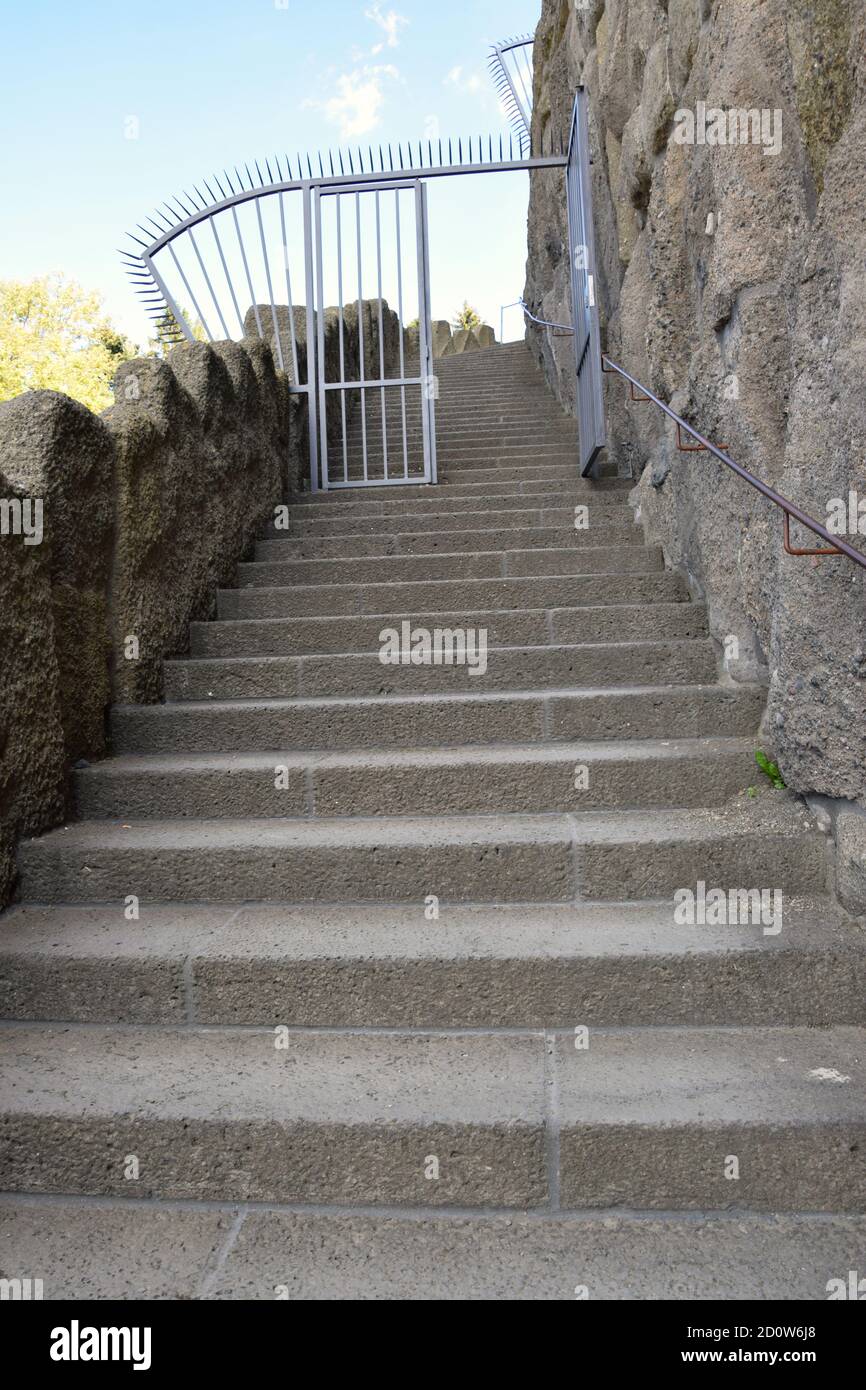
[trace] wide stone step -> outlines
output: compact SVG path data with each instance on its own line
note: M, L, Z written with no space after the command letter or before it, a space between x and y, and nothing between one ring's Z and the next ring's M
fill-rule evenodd
M342 521L369 521L385 531L393 521L408 521L415 517L481 517L493 512L503 517L507 511L517 517L540 512L568 512L573 525L576 506L584 507L589 521L617 518L634 526L634 514L626 501L626 493L603 492L588 494L572 488L563 479L563 484L554 481L542 482L543 491L533 495L514 491L517 485L507 483L494 488L484 488L484 484L470 484L479 490L468 497L459 484L453 488L427 488L418 495L418 489L388 489L388 496L382 501L382 490L318 493L316 502L296 503L289 513L289 531L274 519L264 534L273 539L283 538L297 528L313 524L330 528Z
M51 1198L0 1196L0 1236L8 1269L50 1269L44 1281L44 1299L115 1299L120 1288L129 1298L186 1300L273 1300L278 1288L293 1301L574 1301L576 1289L585 1289L590 1298L625 1301L644 1300L816 1301L828 1298L828 1281L857 1266L866 1238L866 1218L858 1216L733 1214L650 1216L618 1212L578 1213L381 1213L282 1209L138 1202L125 1198L57 1202ZM170 1261L157 1253L171 1249Z
M284 539L348 535L388 536L404 533L432 532L445 534L502 529L556 528L575 531L589 539L598 528L620 527L643 540L643 530L635 524L630 509L618 503L603 505L599 502L557 505L555 501L544 505L529 505L525 497L509 507L474 508L464 503L461 508L448 508L439 512L433 505L425 509L422 504L408 505L405 509L365 516L360 510L342 514L326 507L307 517L301 508L290 515L290 530L276 533L270 540L270 545ZM257 558L279 557L280 551L272 549L257 551Z
M192 753L431 746L533 742L564 739L587 740L748 736L756 734L766 704L766 691L760 686L664 686L651 687L526 692L518 694L446 694L319 700L208 701L142 706L115 706L112 712L113 745L117 752L150 753L175 752Z
M506 480L494 486L481 483L464 483L368 489L297 495L293 498L290 514L291 521L318 520L331 516L386 517L393 514L444 513L471 511L501 511L524 507L529 508L574 506L580 503L590 506L591 512L600 509L633 515L627 504L627 488L599 492L589 489L585 480L554 476L548 479L536 479L528 481ZM270 522L266 534L278 536L286 533Z
M486 628L491 647L640 640L651 635L655 639L683 639L707 636L706 606L693 603L658 603L649 610L646 604L558 609L496 610L420 613L414 615L418 623L426 626ZM372 651L377 645L383 625L398 625L404 615L397 612L372 616L347 616L316 618L215 621L190 625L191 653L194 657L292 655Z
M643 605L688 601L689 593L682 577L668 570L649 574L605 574L602 586L596 574L545 576L475 580L463 578L439 580L352 584L311 584L283 587L222 590L217 594L218 612L221 619L299 617L344 614L401 612L414 616L423 612L456 611L458 603L470 611L475 608L518 609L541 606L552 607L597 606L602 599L607 605Z
M303 816L401 815L474 814L522 813L716 805L745 790L756 774L751 740L709 739L689 741L632 741L369 752L118 756L74 773L75 811L83 819L189 819Z
M499 549L482 552L457 552L404 556L390 555L343 560L314 560L254 562L238 565L239 586L271 588L297 585L405 582L441 579L484 579L530 576L541 576L650 574L665 569L661 548L638 545L600 547L582 545L565 548L544 548L540 550Z
M602 545L645 547L643 534L630 519L620 525L595 524L591 530L534 526L523 528L515 524L480 530L449 530L445 528L428 528L414 532L414 518L407 517L399 531L397 518L385 523L380 519L376 531L367 523L366 532L356 533L349 519L332 529L325 523L298 527L298 533L279 540L269 540L256 545L255 562L361 558L486 551L505 538L514 549L596 548ZM508 514L514 524L522 519L520 513ZM482 522L488 519L480 513Z
M588 1027L866 1024L866 945L861 932L825 899L786 902L782 932L765 936L760 925L682 926L674 923L670 902L536 907L450 907L432 923L415 907L341 907L144 905L138 924L126 922L117 907L17 907L8 914L0 941L0 989L4 1018L22 1021L318 1028L573 1028L575 1018Z
M717 676L716 652L711 640L553 645L518 648L481 648L481 633L468 638L464 628L461 652L448 637L436 641L438 625L421 629L406 619L398 628L383 627L382 631L397 633L399 665L383 661L381 648L371 652L292 656L196 658L164 663L165 692L167 701L222 699L307 698L487 690L517 690L589 686L702 684L712 682ZM413 644L426 639L430 650L419 665L413 659Z
M23 899L36 903L84 902L124 904L130 895L156 902L331 901L416 901L420 908L431 893L445 902L571 902L581 898L626 900L667 897L702 880L712 887L783 889L793 896L824 891L826 843L803 814L778 815L737 805L735 816L720 810L687 810L523 816L463 816L184 821L80 822L20 844L19 859Z
M7 1191L129 1196L129 1154L138 1155L137 1197L329 1204L529 1208L551 1204L556 1186L563 1209L598 1208L862 1212L866 1203L866 1102L862 1066L866 1034L861 1027L592 1030L589 1048L577 1050L573 1032L556 1033L548 1045L544 1034L379 1034L220 1029L78 1027L73 1033L50 1025L21 1025L0 1031L4 1163ZM547 1101L551 1068L557 1079L556 1100ZM732 1155L739 1161L737 1182L730 1179ZM557 1136L554 1161L547 1150Z

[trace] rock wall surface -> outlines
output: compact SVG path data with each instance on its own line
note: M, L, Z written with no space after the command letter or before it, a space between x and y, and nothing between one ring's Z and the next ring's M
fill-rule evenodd
M833 501L866 494L866 5L857 0L544 0L535 45L534 133L567 132L576 85L582 82L589 92L600 310L604 349L736 459L826 524ZM723 646L731 679L767 681L765 746L773 748L790 787L866 803L866 575L848 560L791 558L782 552L782 515L706 454L678 454L671 426L651 406L630 404L620 384L608 377L606 388L611 456L619 472L634 477L644 527L709 604L713 634ZM547 171L532 175L526 300L541 318L570 321L569 248L561 174ZM530 328L528 338L559 398L573 410L573 365L569 341ZM856 519L846 539L866 550ZM730 113L757 112L744 128Z

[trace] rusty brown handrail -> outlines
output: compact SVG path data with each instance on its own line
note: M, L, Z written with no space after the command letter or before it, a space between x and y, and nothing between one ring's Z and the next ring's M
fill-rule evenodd
M844 555L866 570L866 555L839 537L835 537L830 531L794 503L758 478L698 432L638 380L612 360L607 354L602 353L602 371L617 373L630 384L633 400L635 387L643 394L643 398L652 402L676 423L678 439L684 429L698 444L684 447L686 452L709 451L721 462L780 509L784 515L784 538L786 551L793 555ZM830 549L798 550L790 547L790 521L792 517L823 540L830 542Z

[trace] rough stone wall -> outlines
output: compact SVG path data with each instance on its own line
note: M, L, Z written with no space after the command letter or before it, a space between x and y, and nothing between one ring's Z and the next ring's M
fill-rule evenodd
M276 372L269 347L256 342L179 346L165 362L150 357L125 363L115 383L117 403L98 418L72 399L52 391L31 391L0 405L0 499L8 508L0 542L0 909L14 890L14 842L59 823L67 810L67 769L78 758L95 759L106 752L106 714L110 701L157 701L162 695L162 658L185 649L189 620L212 613L217 585L226 583L266 517L297 482L305 462L292 431L286 379ZM30 544L12 526L8 504L17 501L42 506L41 543Z
M746 467L825 522L830 499L866 491L866 9L860 0L597 0L582 8L568 0L544 0L536 41L534 116L537 132L567 132L575 88L582 81L589 91L600 309L604 349ZM672 428L651 406L630 405L622 386L609 377L606 392L612 458L620 472L640 480L635 495L648 534L709 602L712 631L721 644L735 637L739 654L727 662L731 679L767 681L768 707L763 739L776 753L787 781L795 790L866 801L866 575L845 559L795 559L781 551L782 515L707 455L677 453ZM533 174L526 301L543 318L570 321L569 252L561 174ZM781 113L781 148L677 143L675 114L700 102L726 111L735 108ZM532 330L527 335L560 399L573 409L573 367L569 341Z

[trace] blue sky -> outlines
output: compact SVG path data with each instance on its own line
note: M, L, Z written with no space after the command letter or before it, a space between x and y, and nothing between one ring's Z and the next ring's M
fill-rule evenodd
M278 152L313 151L329 145L415 139L437 130L445 137L508 129L485 65L490 42L535 29L541 0L325 0L152 0L146 7L104 0L30 0L4 12L4 79L0 97L2 217L0 221L0 277L24 278L60 269L103 295L111 315L139 343L148 331L120 268L115 248L127 244L123 234L162 200L221 167ZM430 190L433 316L450 316L466 296L499 328L499 307L523 291L527 175L491 175L433 183Z

